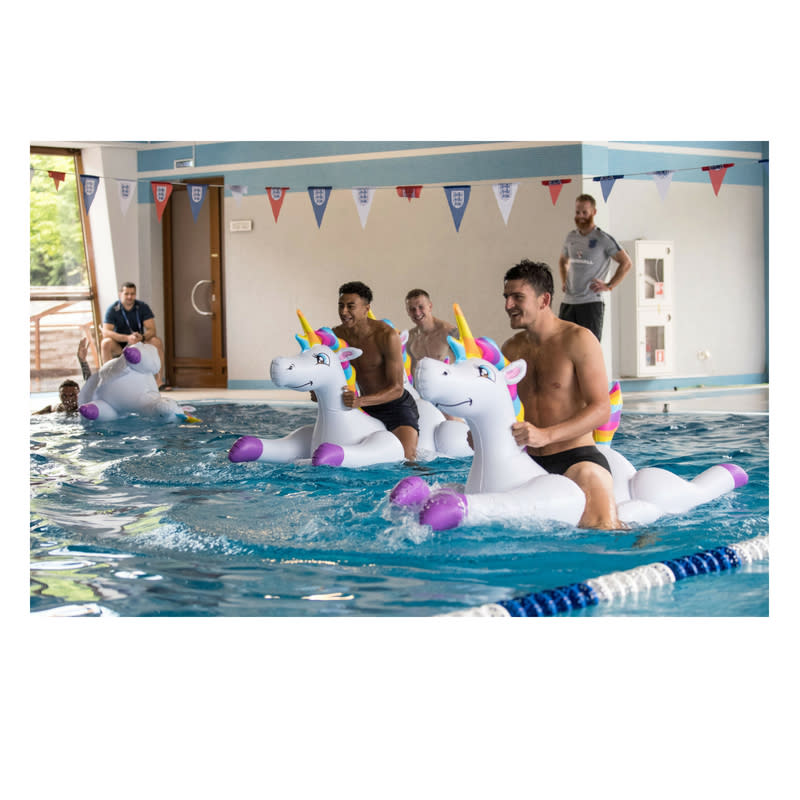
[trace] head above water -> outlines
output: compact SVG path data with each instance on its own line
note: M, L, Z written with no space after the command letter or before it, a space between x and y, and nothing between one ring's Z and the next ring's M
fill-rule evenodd
M60 402L64 406L65 410L72 411L77 410L78 406L79 384L73 380L67 379L61 383L58 390Z

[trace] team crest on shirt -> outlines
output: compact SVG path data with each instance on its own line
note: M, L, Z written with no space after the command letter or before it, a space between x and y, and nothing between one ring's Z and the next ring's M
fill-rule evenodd
M597 243L597 239L590 239L588 243L588 247L591 249L595 247Z

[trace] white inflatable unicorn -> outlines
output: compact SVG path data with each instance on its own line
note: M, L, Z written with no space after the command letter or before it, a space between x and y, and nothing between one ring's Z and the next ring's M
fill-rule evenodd
M120 356L105 363L98 372L91 375L80 390L78 401L80 414L87 420L110 421L129 414L136 414L168 422L198 422L196 418L190 416L173 400L159 393L154 376L160 370L160 359L155 346L141 342L126 347Z
M360 409L349 409L342 403L341 390L345 384L356 387L356 374L350 362L359 357L362 351L348 346L326 327L314 331L298 309L298 316L306 335L296 337L302 349L296 356L274 358L270 368L270 377L277 386L303 392L313 391L317 401L317 418L314 424L301 427L284 437L276 439L263 439L252 436L244 436L237 440L228 452L231 462L258 461L282 463L311 458L311 464L353 467L404 461L403 445L381 422ZM420 409L420 435L418 453L432 455L467 455L471 452L466 442L467 428L465 424L445 419L441 413L428 403L429 409Z
M458 305L454 305L460 338L449 340L458 360L453 365L422 358L416 370L416 386L421 395L445 411L465 417L471 429L475 453L465 487L444 488L435 492L418 476L407 476L394 487L390 496L392 504L421 506L419 521L439 531L463 525L477 525L499 520L548 519L576 526L582 515L586 499L576 484L564 476L546 473L514 440L510 429L516 419L523 419L523 411L516 393L516 384L527 374L525 360L508 363L492 339L474 339ZM595 441L602 446L612 472L619 519L626 523L650 523L663 515L683 513L747 483L747 474L733 463L712 466L689 482L659 467L636 470L625 457L607 445L620 420L621 398L618 383L612 389L612 417L608 424L595 432Z

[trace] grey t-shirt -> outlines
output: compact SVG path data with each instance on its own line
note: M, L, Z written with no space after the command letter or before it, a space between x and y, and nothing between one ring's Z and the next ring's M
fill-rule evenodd
M578 304L603 301L602 293L593 292L589 287L594 279L604 280L608 272L611 259L621 248L614 238L596 226L588 235L584 236L576 230L571 231L565 239L562 254L569 259L566 288L563 303Z

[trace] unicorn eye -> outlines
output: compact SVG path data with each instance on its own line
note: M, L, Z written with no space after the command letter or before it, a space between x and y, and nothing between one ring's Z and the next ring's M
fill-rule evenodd
M487 378L494 382L495 382L495 376L493 372L487 367L483 365L479 365L477 366L479 377L483 378Z
M326 353L320 352L315 355L315 359L317 364L322 364L328 366L330 363L330 359Z

